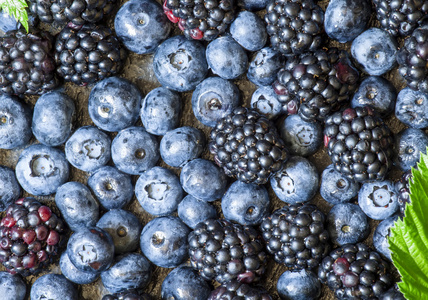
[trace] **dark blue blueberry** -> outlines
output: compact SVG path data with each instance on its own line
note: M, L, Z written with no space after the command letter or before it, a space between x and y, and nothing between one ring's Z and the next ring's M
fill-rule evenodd
M350 243L353 244L363 241L370 234L370 229L367 217L358 205L350 203L341 203L333 206L327 216L327 228L332 242L338 245L342 245Z
M59 263L60 268L62 273L68 280L77 284L87 284L91 283L95 281L99 278L99 272L95 272L93 271L87 272L81 271L75 267L73 263L69 259L67 251L64 251L61 256Z
M270 1L271 0L238 0L238 5L246 9L247 10L254 11L258 11L264 9Z
M0 30L4 32L5 33L12 30L17 30L19 26L19 24L14 17L12 17L9 13L2 11L0 11Z
M153 59L153 66L154 72L158 80L164 87L181 92L194 90L199 83L205 78L208 72L208 66L205 51L205 47L198 41L186 39L182 34L168 39L161 44L157 49Z
M26 290L27 288L25 283L22 278L18 275L12 275L5 271L0 271L0 294L3 300L24 300L26 295Z
M252 96L251 101L251 107L260 113L266 116L270 119L273 119L280 115L283 111L283 104L279 101L278 96L275 92L272 86L263 86L255 90Z
M194 159L199 158L203 151L206 142L203 132L196 128L188 126L184 126L167 132L160 142L160 154L164 162L170 166L175 167L183 167L188 162Z
M301 156L309 156L315 153L320 147L323 141L323 129L320 123L311 121L306 121L296 114L294 115L290 115L279 122L278 129L280 134L290 154Z
M115 165L120 171L133 175L138 175L155 166L160 157L159 150L159 144L155 137L147 132L143 127L134 126L125 129L119 132L117 136L113 140L111 148L112 154L112 159Z
M161 290L161 294L162 300L167 300L171 299L178 300L207 300L211 292L211 289L207 282L195 272L192 268L183 265L176 268L169 273L165 278L162 284Z
M226 190L227 178L222 169L221 169L211 161L199 158L191 161L184 165L180 174L180 181L183 188L187 193L198 199L206 201L213 201L221 198Z
M396 102L395 111L395 115L397 119L406 125L410 127L421 129L428 127L428 95L419 91L414 91L408 87L404 87L398 94Z
M249 184L242 182L238 180L231 184L222 198L221 202L221 206L224 218L238 223L242 225L257 225L261 223L264 217L266 217L269 212L269 207L270 201L268 193L266 189L263 185Z
M352 108L359 107L369 106L377 111L380 115L385 116L393 112L395 105L397 94L395 87L393 86L391 82L382 77L376 76L369 76L362 81L358 89L355 93L352 99L351 104Z
M391 260L391 252L389 248L388 238L390 235L390 229L398 219L398 215L394 215L392 216L387 218L379 223L374 232L373 237L373 245L376 250L382 254L388 259Z
M134 193L134 189L130 175L126 174L111 166L104 166L96 170L89 178L87 183L102 207L108 210L121 208L131 202Z
M143 255L136 253L129 253L117 258L115 263L107 270L101 273L101 279L104 286L110 293L117 293L132 289L142 289L147 285L151 277L152 271L151 264Z
M358 203L360 207L365 214L372 219L377 220L383 220L393 215L397 211L399 207L398 202L398 197L394 187L394 182L387 180L379 181L364 183L361 188L358 194Z
M75 110L74 101L65 94L57 91L53 91L46 94L41 95L34 106L32 122L32 132L39 142L46 145L55 147L65 143L71 134L72 128L72 122L74 118Z
M33 195L39 196L44 195L49 195L55 193L58 187L66 182L69 177L69 165L64 154L61 150L40 144L36 144L28 147L22 152L15 168L16 177L19 183L24 190Z
M258 86L265 86L270 85L276 80L278 71L283 67L283 58L281 54L277 51L272 48L266 47L256 52L248 67L247 78L253 83Z
M240 99L240 94L239 90L235 84L225 79L218 77L209 77L200 83L196 88L192 95L192 107L195 117L203 124L210 127L215 127L217 121L229 114L239 105Z
M361 33L365 30L371 15L371 2L366 0L331 0L328 5L325 12L324 23L325 31L329 37L342 43L345 43L353 40Z
M206 51L206 57L209 67L212 69L213 73L225 79L235 79L246 72L248 67L248 57L243 47L230 36L223 36L218 38L217 38L208 44Z
M252 51L256 51L261 49L265 46L268 37L265 24L263 20L256 14L252 12L248 11L241 11L236 17L234 21L231 23L229 31L233 39L238 42L241 46L247 50Z
M290 204L303 203L312 200L318 190L319 180L319 175L314 165L308 160L302 157L294 156L289 159L283 166L281 170L280 170L271 177L270 182L272 189L280 200Z
M168 37L171 29L171 25L163 11L162 7L156 1L150 0L131 0L122 5L115 17L114 24L115 31L118 37L127 49L138 54L145 54L154 52L157 46Z
M164 135L169 131L175 129L179 124L182 107L182 103L179 94L163 87L158 87L147 94L142 103L140 113L140 117L145 128L148 132L154 135Z
M304 269L300 270L294 270L285 271L279 278L277 284L277 291L281 299L286 300L314 300L319 298L321 294L321 284L317 276L313 272Z
M178 266L188 258L188 244L187 240L190 230L178 217L170 216L165 216L153 219L146 224L141 232L140 241L140 246L143 253L152 263L160 267L167 268L173 268Z
M364 71L371 75L381 75L391 70L396 64L396 58L398 50L398 44L394 37L384 30L379 28L370 28L362 33L353 40L351 48L351 53L354 58L361 66Z
M5 166L0 166L0 212L6 210L6 208L19 198L21 194L21 188L16 178L15 173L13 170Z
M132 83L126 79L117 77L110 77L98 82L92 89L88 101L88 110L90 117L96 126L103 130L110 132L116 132L133 125L138 120L140 107L141 107L142 96L138 88Z
M0 94L0 149L12 149L26 145L32 137L31 124L31 117L32 113L30 108L25 104L20 102L20 100L16 97L4 94Z
M83 126L76 130L68 140L65 145L65 152L67 160L69 161L71 165L80 170L88 172L92 172L108 163L111 157L111 142L110 137L95 126Z
M177 210L179 218L188 226L193 229L194 229L197 224L204 221L208 219L217 219L217 213L215 207L208 202L198 199L188 194L179 204Z
M73 233L69 239L67 245L67 252L70 260L78 270L88 272L101 272L107 270L113 262L114 254L114 246L112 238L106 231L96 227L82 227Z
M428 136L423 130L414 128L407 128L398 133L395 138L395 142L394 161L395 165L403 171L409 170L413 167L416 167L417 162L419 161L421 152L426 154L426 149L428 145Z
M83 227L88 227L95 226L99 218L99 205L92 195L89 189L83 184L79 182L67 182L58 188L55 198L55 202L63 217L71 230L75 231Z
M331 164L325 168L322 174L321 178L320 193L324 200L328 202L333 205L341 203L345 203L351 201L352 198L356 197L360 187L356 181L350 179L345 176L343 176L340 172L336 171L333 164Z
M58 274L48 273L36 279L32 285L30 293L30 300L36 300L47 299L78 300L79 298L77 289L73 283L65 278L63 275Z

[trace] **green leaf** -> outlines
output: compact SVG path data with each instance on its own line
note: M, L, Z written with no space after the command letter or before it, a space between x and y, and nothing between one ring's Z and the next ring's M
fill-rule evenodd
M13 17L22 24L22 26L26 29L27 33L29 31L28 18L28 14L26 9L28 6L25 0L0 0L0 10L1 10L7 13Z

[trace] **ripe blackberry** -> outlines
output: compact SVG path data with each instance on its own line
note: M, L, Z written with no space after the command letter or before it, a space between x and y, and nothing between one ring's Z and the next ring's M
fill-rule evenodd
M192 267L199 272L202 277L207 280L215 280L222 284L235 279L244 283L250 283L258 280L265 271L266 261L266 255L263 250L264 246L257 230L250 226L245 226L227 221L223 219L209 219L198 224L188 237L190 261Z
M337 299L378 299L394 284L390 272L388 263L382 259L379 253L370 249L366 244L359 243L357 244L346 244L334 250L327 256L323 260L318 270L318 276L321 282L328 285L331 290L333 290Z
M214 156L214 160L219 166L223 168L226 174L231 177L235 177L239 180L247 183L264 184L268 181L269 177L280 169L282 165L288 158L284 143L278 133L276 128L267 117L263 116L254 110L242 107L238 107L230 114L218 122L211 132L210 136L211 140L209 144L210 151Z
M164 11L170 21L177 24L187 38L191 39L211 41L220 35L223 34L234 19L235 15L235 9L236 5L234 0L223 0L219 1L215 0L165 0L163 5Z
M351 180L362 182L377 180L383 180L392 164L393 144L392 134L390 130L380 117L378 117L372 109L368 107L358 107L354 108L348 108L339 112L334 113L325 120L324 138L324 142L335 169Z
M53 89L59 84L55 73L55 62L52 54L53 38L48 32L36 32L27 34L22 31L10 31L0 38L0 93L21 95L26 94L43 94Z
M120 293L114 294L110 294L103 296L102 300L150 300L152 299L149 294L143 293L145 294L141 294L137 291L133 290L127 290L125 291Z
M98 26L91 24L87 24L83 26L67 26L58 34L55 46L55 58L57 65L57 73L67 81L70 81L78 85L85 85L95 83L107 77L118 74L121 70L126 57L126 52L111 29L103 26Z
M325 227L325 216L315 205L309 204L296 204L283 207L277 210L270 216L264 219L260 226L262 233L262 237L264 238L268 252L273 255L276 262L283 264L292 269L311 269L317 266L330 250L329 235Z
M63 234L65 230L65 223L51 211L49 207L43 205L30 196L26 198L21 198L7 208L5 217L3 217L0 223L0 261L6 268L12 274L18 273L24 276L35 274L57 254L64 241Z
M212 291L208 299L209 300L227 300L231 299L236 300L272 300L272 298L269 294L263 287L253 286L240 282L236 280L232 280L218 287Z
M305 120L324 120L331 112L339 109L341 105L349 99L358 86L359 73L352 63L346 51L340 50L336 48L322 49L313 52L306 52L301 55L288 58L284 67L279 71L277 79L273 85L275 92L282 103L285 103L286 111L290 114L294 114L298 112Z
M407 170L409 171L404 172L401 177L395 184L395 190L397 193L398 197L398 201L401 215L404 216L404 214L405 208L408 203L410 203L410 196L409 198L410 191L409 184L409 180L411 180L412 176L411 170Z
M316 4L314 0L279 0L271 1L267 6L264 18L267 25L267 31L270 38L271 44L274 49L280 51L283 55L300 54L309 51L314 51L318 49L322 42L322 34L324 31L324 12L321 7Z

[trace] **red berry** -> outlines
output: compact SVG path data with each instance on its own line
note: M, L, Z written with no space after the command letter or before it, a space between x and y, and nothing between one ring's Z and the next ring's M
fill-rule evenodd
M339 257L334 263L332 267L335 274L338 275L342 275L346 273L349 269L350 265L348 261L344 258L343 257Z
M55 245L59 242L60 238L60 236L57 231L51 230L49 233L49 234L46 241L48 245Z
M41 241L45 240L49 233L47 227L43 225L39 225L35 230L37 237L37 239Z
M198 40L202 39L204 37L204 33L198 28L195 28L190 30L190 35L193 39Z
M330 141L330 137L329 137L326 135L324 135L324 146L327 147L328 147L329 141Z
M41 220L44 222L48 221L52 214L52 212L50 208L46 206L40 206L38 210L39 215Z
M35 240L36 236L36 235L35 231L30 229L31 230L27 230L24 232L22 237L24 241L26 244L30 244Z
M0 223L0 226L4 226L9 228L14 226L16 224L16 220L14 218L6 216L6 217L3 218Z
M25 199L26 198L20 198L16 200L15 203L15 204L20 205L22 205Z
M33 253L29 253L23 257L22 261L24 268L29 269L33 268L35 267L37 262L37 258L35 254Z

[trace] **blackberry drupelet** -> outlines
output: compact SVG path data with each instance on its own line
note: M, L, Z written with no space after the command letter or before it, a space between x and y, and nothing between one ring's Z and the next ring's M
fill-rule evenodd
M178 23L179 28L183 31L184 35L189 39L212 41L217 37L225 32L234 19L235 16L236 0L224 0L220 1L214 0L164 0L164 11L170 21L174 23Z
M274 256L275 261L293 269L312 269L319 265L320 261L330 252L330 247L329 234L325 227L325 216L315 205L309 204L295 204L293 205L285 206L277 210L270 216L264 219L260 226L266 245L267 251Z
M55 61L52 55L53 41L53 37L47 32L42 31L27 34L23 31L14 31L7 32L4 36L0 37L0 93L20 95L27 94L43 94L55 88L58 84L58 80L55 74Z
M357 70L353 65L346 51L340 50L336 48L322 49L313 52L307 52L298 56L290 57L283 68L279 71L277 79L273 84L276 93L289 114L294 114L298 112L305 120L324 120L331 112L339 109L341 105L349 99L358 86L359 74Z
M368 246L362 243L356 244L346 244L334 250L327 256L323 260L318 270L318 276L321 282L328 285L331 290L333 290L337 299L379 299L393 284L393 282L388 263L382 259L379 253L370 249Z
M397 194L398 198L398 202L401 216L405 216L404 215L405 208L408 203L410 203L410 199L409 195L410 195L409 181L412 180L412 175L411 170L407 170L409 171L404 172L401 177L395 184L395 190Z
M314 51L318 49L322 42L322 34L324 31L324 11L312 0L279 0L277 1L271 1L267 6L264 18L267 25L267 30L273 48L285 55L300 54L307 51Z
M238 107L225 117L220 120L211 132L210 136L211 140L209 144L210 151L214 156L214 160L219 166L223 168L226 174L246 183L265 184L268 180L270 176L279 170L284 162L289 158L283 142L278 133L276 128L268 118L251 109L242 107Z
M111 29L103 26L98 26L91 24L87 24L82 26L67 26L58 34L55 46L55 58L57 65L57 73L66 80L82 86L95 83L107 77L118 74L121 70L127 55L126 52Z
M354 108L348 108L339 112L335 112L325 120L324 138L324 142L335 169L340 172L349 179L359 182L364 182L376 180L383 180L392 164L393 146L393 140L391 131L381 118L369 107L358 107Z
M254 286L243 283L236 280L232 280L218 287L212 291L208 299L209 300L227 300L231 299L236 300L272 300L272 298L266 290L262 287Z
M0 261L10 273L14 274L18 273L24 276L35 274L55 256L59 254L59 250L64 241L63 234L65 230L65 225L63 221L51 211L49 207L43 205L30 196L26 198L21 198L7 208L5 217L0 221Z
M198 224L188 237L190 261L192 267L199 272L202 277L207 280L215 280L222 284L235 279L244 283L249 283L259 280L261 275L265 272L266 262L267 257L264 251L264 245L259 233L255 228L230 222L224 219L209 219Z
M144 293L142 294L135 290L127 290L125 291L120 293L112 294L108 294L103 296L102 300L152 300L152 299L149 294Z

